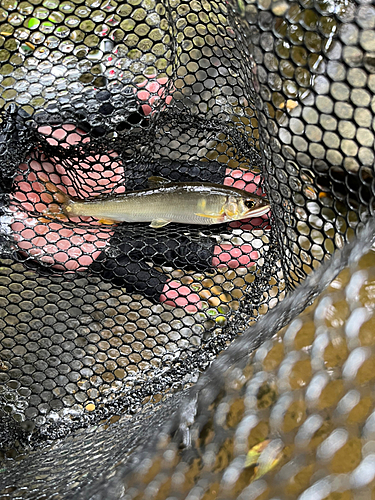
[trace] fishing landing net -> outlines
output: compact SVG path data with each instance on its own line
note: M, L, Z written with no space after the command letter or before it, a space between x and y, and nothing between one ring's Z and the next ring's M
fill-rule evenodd
M369 500L374 498L375 458L374 443L374 257L372 252L374 183L375 4L367 1L275 1L239 2L72 0L2 0L0 10L0 104L2 111L0 150L0 330L0 437L1 445L0 494L2 499L234 499ZM173 224L155 230L146 224L103 224L90 217L65 219L59 212L60 195L56 189L83 200L147 188L149 176L160 176L176 181L211 181L269 197L272 211L262 217L209 227Z

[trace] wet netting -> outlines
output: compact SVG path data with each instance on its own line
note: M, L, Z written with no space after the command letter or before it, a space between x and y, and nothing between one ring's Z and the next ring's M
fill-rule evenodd
M374 212L375 56L375 2L370 0L229 0L224 2L189 0L0 0L0 499L253 500L375 500L375 297ZM94 199L107 203L166 180L179 183L206 182L237 188L269 200L271 210L258 216L211 225L169 223L131 222L118 223L92 210ZM172 212L184 201L165 199ZM82 210L68 216L69 200Z

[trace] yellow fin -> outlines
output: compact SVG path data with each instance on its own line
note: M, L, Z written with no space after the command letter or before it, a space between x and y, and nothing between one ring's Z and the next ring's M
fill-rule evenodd
M160 228L170 223L171 222L170 220L160 219L155 219L151 221L150 227L155 228Z
M221 217L221 215L219 214L214 215L198 213L193 214L200 217L216 219L220 219Z
M99 223L104 224L109 224L111 225L115 223L115 221L111 219L101 218L100 220L99 218Z

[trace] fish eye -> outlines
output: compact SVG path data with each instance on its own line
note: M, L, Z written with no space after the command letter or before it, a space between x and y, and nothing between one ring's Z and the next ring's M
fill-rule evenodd
M244 201L245 205L248 209L254 208L255 204L254 200L248 199Z

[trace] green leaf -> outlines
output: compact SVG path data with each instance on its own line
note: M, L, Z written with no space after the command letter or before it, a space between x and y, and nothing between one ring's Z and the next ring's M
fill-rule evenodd
M38 27L40 23L41 22L37 19L33 17L29 19L27 23L27 27L32 29Z

